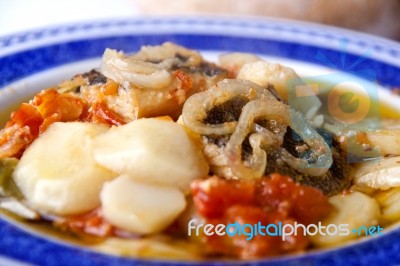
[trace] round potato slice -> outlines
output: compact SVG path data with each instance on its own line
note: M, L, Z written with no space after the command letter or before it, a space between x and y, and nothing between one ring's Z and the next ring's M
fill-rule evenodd
M368 227L377 225L381 215L379 206L376 200L360 192L352 192L351 194L343 195L336 195L329 198L329 202L337 209L326 219L322 222L323 226L327 227L331 225L335 225L339 228L343 226L348 229L348 234L329 234L325 233L325 235L319 234L310 237L312 243L317 246L332 246L341 244L347 241L358 237L359 236L355 233L351 230L356 230L362 226Z
M392 223L400 220L400 188L396 187L388 190L379 191L375 196L376 201L377 200L381 207L382 213L381 219L381 223L386 224Z
M101 192L101 199L103 214L106 220L118 227L134 233L147 234L158 232L164 229L173 222L178 215L185 209L186 203L184 195L178 188L142 183L133 180L127 176L120 176L114 180L105 184Z
M92 154L93 144L92 138L108 130L107 126L76 122L70 123L54 123L26 150L16 168L13 177L17 185L31 206L39 211L51 213L59 215L70 215L82 213L89 211L97 207L100 203L99 196L103 183L117 176L110 171L98 165L95 161Z
M400 155L395 157L386 157L376 160L359 164L355 166L354 175L354 183L356 187L369 187L375 189L387 189L400 186Z
M105 134L98 136L95 140L95 160L101 165L119 174L128 176L134 180L164 186L171 186L180 188L183 191L188 191L191 181L196 178L204 177L208 172L208 167L202 154L201 151L191 139L183 127L175 122L154 118L152 119L140 119L119 127L113 128Z

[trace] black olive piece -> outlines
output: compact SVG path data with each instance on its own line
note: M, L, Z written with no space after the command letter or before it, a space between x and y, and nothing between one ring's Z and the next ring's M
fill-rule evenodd
M107 81L107 77L106 77L102 74L96 70L94 69L93 69L89 72L87 72L83 74L82 73L82 77L87 78L89 83L89 85L100 84L105 84Z
M223 103L219 104L215 106L208 112L207 116L204 120L203 122L209 124L221 124L225 122L227 122L238 121L243 107L248 101L247 99L243 97L237 96Z

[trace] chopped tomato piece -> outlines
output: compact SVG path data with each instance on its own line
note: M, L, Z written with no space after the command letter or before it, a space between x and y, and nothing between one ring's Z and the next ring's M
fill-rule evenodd
M10 121L6 124L5 128L1 131L0 142L0 158L15 157L19 158L28 145L38 136L40 126L43 122L43 118L41 114L32 106L28 104L23 103L18 110L12 113Z
M52 123L57 122L78 121L87 108L86 104L82 99L66 94L60 94L55 89L43 90L35 96L31 103L25 103L15 112L11 115L11 119L6 125L0 136L0 158L13 157L21 157L24 150L37 138L39 134L44 132Z
M25 103L15 112L11 115L11 119L0 133L0 158L15 157L20 158L27 147L42 133L53 123L58 122L86 121L96 123L103 123L109 125L121 125L125 124L124 118L114 112L104 103L94 103L90 106L84 99L64 93L60 93L53 89L44 90L37 94L29 104Z
M13 125L17 125L22 127L25 126L29 127L30 131L30 132L34 138L38 136L39 132L39 127L43 120L43 118L41 114L32 106L24 102L16 112L12 113L10 121L6 124L6 127L9 127Z
M198 212L205 218L215 218L221 216L227 208L236 204L249 205L253 204L255 199L255 185L253 182L243 181L242 182L223 180L217 177L212 177L206 180L195 180L192 184L192 191L194 202Z
M222 224L227 225L237 223L241 225L259 225L266 226L271 224L283 226L287 224L293 225L297 222L306 225L319 222L330 213L331 207L326 196L317 189L297 184L289 177L276 174L255 181L226 180L216 177L212 177L206 180L197 180L192 183L192 193L195 206L199 214L204 218L205 222L215 225ZM206 252L213 255L235 256L241 258L253 258L290 253L305 250L310 243L302 230L302 226L298 228L297 234L288 236L283 240L280 235L254 234L251 239L245 239L249 236L241 234L231 235L202 235L201 238L206 245ZM248 227L244 230L255 230Z
M33 105L37 107L38 111L41 113L44 118L57 116L57 121L63 122L80 120L79 119L86 107L86 103L81 99L67 94L62 94L58 93L55 89L49 89L42 92L35 96L32 102ZM54 118L51 119L54 120Z
M301 223L307 225L321 220L329 214L331 207L326 196L319 190L315 188L298 184L294 182L291 178L283 176L279 174L273 174L268 178L262 178L258 184L257 195L258 204L263 207L266 211L271 210L278 210L286 215L294 218Z
M180 70L176 70L172 72L172 75L176 78L178 82L177 87L176 85L177 89L173 94L178 104L183 104L186 99L187 99L188 95L187 95L193 88L193 81L190 75Z
M102 103L94 103L91 107L89 116L88 118L90 122L99 123L103 123L105 124L119 126L125 124L125 122L123 118L109 108L108 108L106 104Z
M108 96L110 95L114 95L118 94L119 84L115 82L112 80L108 80L104 86L104 87L103 91L104 95Z
M55 222L56 227L60 228L60 230L72 232L78 234L86 234L98 237L102 237L102 238L110 236L114 234L115 229L112 225L105 221L103 217L100 208L86 214L68 217L69 218L64 218Z

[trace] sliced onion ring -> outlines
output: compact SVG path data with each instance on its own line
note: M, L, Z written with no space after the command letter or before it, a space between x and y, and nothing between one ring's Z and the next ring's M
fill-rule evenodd
M277 100L270 91L250 81L225 79L225 80L219 82L214 86L208 90L200 93L195 94L188 98L183 107L182 118L185 125L195 132L202 135L224 135L233 133L236 127L237 123L236 121L219 124L206 124L203 122L206 118L209 111L215 106L223 103L235 97L239 96L244 97L250 101L257 99L266 99Z
M307 175L314 176L320 176L324 174L328 171L331 166L333 162L332 153L329 146L325 141L312 127L298 111L291 109L290 111L291 123L291 127L303 140L310 148L312 152L311 156L315 159L315 162L309 163L306 159L298 158L292 155L286 150L282 147L280 151L282 160L283 160L293 168Z
M272 145L273 149L277 149L282 145L283 137L285 130L282 130L278 136L267 130L259 133L254 133L250 135L249 140L252 150L252 154L247 161L242 161L242 143L255 126L255 119L260 118L267 118L270 120L277 120L281 126L285 129L289 122L289 107L281 102L274 100L259 99L247 103L243 108L236 128L227 144L225 151L228 160L233 173L238 179L250 179L259 178L264 174L267 162L267 156L265 150L268 150Z
M160 89L169 85L172 79L171 75L168 71L157 66L157 64L135 60L131 60L125 57L123 53L118 53L116 50L106 49L104 53L101 68L102 74L111 79L121 84L127 82L139 87L153 89Z

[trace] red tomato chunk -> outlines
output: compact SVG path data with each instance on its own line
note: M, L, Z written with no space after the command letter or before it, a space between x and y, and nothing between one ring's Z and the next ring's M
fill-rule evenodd
M289 177L278 174L274 174L256 181L225 180L217 177L212 177L206 180L197 180L192 183L192 191L195 207L204 220L204 223L229 225L237 223L241 225L248 224L253 225L260 224L264 226L271 224L278 225L279 221L283 225L288 224L292 225L296 222L304 225L315 224L325 218L330 212L332 208L327 198L320 190L310 187L297 184ZM300 227L296 235L291 235L282 240L282 236L277 236L254 234L252 238L248 240L248 236L241 234L230 236L226 234L222 236L217 234L209 235L202 234L200 237L206 248L206 252L211 255L233 256L240 258L255 258L304 251L309 245L309 241ZM247 232L253 229L246 228Z

